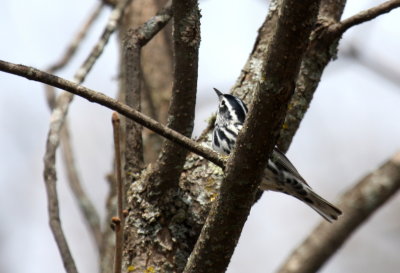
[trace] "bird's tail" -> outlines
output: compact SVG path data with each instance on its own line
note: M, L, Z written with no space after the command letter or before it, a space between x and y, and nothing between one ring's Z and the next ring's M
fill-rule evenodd
M325 219L330 222L334 222L333 221L338 219L338 216L342 214L342 212L337 208L314 192L311 188L307 188L306 190L307 192L307 196L299 195L294 196L296 197L308 205L318 213Z

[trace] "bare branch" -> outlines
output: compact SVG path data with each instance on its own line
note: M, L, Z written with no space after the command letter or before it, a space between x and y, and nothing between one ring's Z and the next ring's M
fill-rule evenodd
M117 183L114 173L116 172L114 163L114 168L112 174L107 174L106 178L109 185L109 192L107 196L106 203L106 208L105 227L102 234L102 244L100 250L100 268L99 273L107 273L112 272L114 260L116 243L114 230L110 227L110 219L118 214L117 209L117 197L115 184ZM112 228L112 222L111 225Z
M78 202L79 207L84 216L85 221L86 221L95 240L96 246L100 249L102 239L100 222L100 218L97 211L89 198L83 189L80 180L77 169L75 164L74 155L72 151L71 142L69 134L68 128L68 123L66 122L62 130L61 135L61 142L63 158L67 174L70 187L75 197Z
M172 95L168 115L168 127L190 138L193 129L193 125L196 97L197 85L198 53L200 41L200 13L197 0L174 0L172 4L174 12L174 59L175 63L174 68L174 79ZM150 183L149 193L154 192L163 193L167 190L176 187L187 155L188 151L169 141L164 141L161 154L155 165L153 173L149 179Z
M337 251L353 232L398 191L400 187L400 153L397 154L376 170L364 178L342 196L339 202L340 206L344 213L342 218L334 224L320 223L314 230L290 256L279 269L278 273L298 273L315 272Z
M45 168L44 173L44 177L48 202L49 224L58 247L65 268L68 273L76 273L78 272L73 258L70 251L69 247L62 228L59 213L59 208L57 192L56 185L56 175L55 168ZM48 139L49 140L46 144L46 154L44 158L44 162L45 166L54 166L55 160L55 151L57 146L52 140L54 139L50 129Z
M129 39L123 43L121 66L121 81L125 81L120 86L125 90L121 90L121 94L125 94L125 103L132 108L138 111L141 111L141 58L140 54L141 50L140 46L136 43L130 43L131 39ZM126 119L125 122L125 174L136 173L141 170L143 163L143 153L142 130L141 126L130 119Z
M118 221L114 220L113 222L117 225L115 230L116 234L116 243L114 263L114 273L122 273L122 257L124 238L124 232L125 216L123 212L124 196L124 184L122 180L121 156L120 141L120 120L117 113L115 111L112 116L112 120L114 136L114 142L116 162L116 175L117 203Z
M392 1L387 1L377 6L361 12L346 19L332 26L332 30L337 36L341 36L345 31L354 26L371 20L383 14L387 13L396 8L400 6L400 0L390 0Z
M256 192L267 161L271 153L278 136L290 98L294 91L294 81L299 71L302 57L307 48L309 35L317 19L319 1L306 0L308 1L284 0L278 14L279 14L276 31L267 50L268 54L264 66L260 68L266 81L261 81L259 90L256 91L249 113L242 130L238 137L236 148L228 161L225 174L221 187L220 194L214 203L198 240L185 268L184 273L217 272L225 272L251 207L254 202Z
M81 66L75 74L74 78L77 83L81 83L89 72L103 51L108 42L110 37L115 30L118 26L123 13L125 8L132 0L121 0L113 10L110 15L109 19L103 32L99 40L94 47L89 55Z
M323 71L330 61L335 56L337 49L337 38L324 32L322 38L319 34L325 27L325 23L337 22L340 18L343 12L345 4L345 0L322 0L320 5L318 23L310 36L310 43L305 54L304 54L299 74L296 81L296 89L289 105L285 121L280 133L280 137L277 144L281 151L286 152L290 145L294 136L310 105L321 78Z
M148 44L141 49L141 74L143 86L142 89L142 112L166 125L167 120L173 79L173 63L171 40L172 32L170 23L168 23L158 34L154 36ZM127 11L121 26L121 33L127 33L128 29L133 29L142 25L152 17L157 11L160 16L163 13L163 9L167 8L172 12L171 4L171 0L135 0ZM146 129L143 132L143 140L144 160L146 163L155 162L159 155L163 141L163 138ZM124 38L121 34L119 38Z
M82 97L92 102L97 103L115 111L135 121L145 127L174 142L182 146L190 151L199 155L219 166L224 169L225 160L211 149L203 146L160 123L125 105L110 97L62 78L31 67L11 63L0 60L0 71L2 71L24 77L28 79L33 80L54 86Z
M171 18L172 14L171 4L170 2L154 16L139 27L133 30L128 31L128 33L123 44L123 53L122 78L125 80L123 85L125 96L125 101L127 105L140 112L141 75L141 48L157 34L168 22ZM139 171L143 163L143 157L142 130L140 125L131 120L126 120L126 146L130 148L125 150L125 169L126 173L133 173Z
M73 96L69 93L63 93L57 98L51 117L51 121L46 144L46 151L44 157L44 179L48 194L50 224L62 257L64 262L64 266L68 272L77 272L76 267L64 236L58 214L58 207L56 187L56 179L57 181L55 164L56 158L56 151L59 145L60 139L60 133L63 126L70 102L72 101ZM124 7L131 0L124 0L119 2L117 6L113 11L111 15L111 19L108 24L102 36L103 39L97 45L87 59L80 68L75 75L74 80L79 83L82 82L102 51L109 37L116 27Z
M75 54L77 49L83 40L86 36L89 29L93 24L100 14L100 13L104 6L104 3L98 3L97 6L83 25L81 29L77 34L72 40L62 56L58 61L48 67L47 71L52 74L61 69L70 61ZM45 88L47 103L52 110L54 107L56 96L54 88L45 84Z
M388 1L379 6L360 13L341 22L338 22L343 12L345 0L338 1L322 0L319 13L319 22L310 37L310 45L303 59L300 73L296 82L296 91L289 105L289 109L281 132L280 138L277 144L282 151L287 151L294 135L298 128L312 100L315 91L319 83L323 71L330 60L336 56L337 50L338 40L343 33L350 27L359 23L372 19L379 15L389 11L400 4L400 0L392 1Z
M125 39L130 43L134 43L141 47L143 47L167 24L172 17L172 12L171 1L169 1L164 8L163 8L154 16L137 28L129 30Z
M67 174L69 184L80 209L83 214L85 219L99 249L101 244L101 233L100 220L97 212L91 201L83 190L81 182L77 170L75 166L73 150L69 134L69 128L67 122L66 122L61 133L60 139L62 146L63 156L63 160ZM94 11L90 15L77 35L73 39L61 59L49 67L49 73L53 73L62 68L71 60L89 29L98 17L105 4L99 3ZM54 109L56 95L54 87L45 84L46 97L50 110Z
M260 70L260 66L264 65L267 52L268 46L275 31L276 25L278 18L278 12L281 2L280 0L272 0L270 3L270 7L266 18L258 31L258 35L256 39L251 53L235 84L232 89L232 93L245 101L247 105L250 105L252 95L257 88L257 84L261 81L263 76Z
M100 14L104 6L104 3L100 2L96 4L96 7L89 16L87 20L83 25L81 29L74 38L73 38L68 47L65 51L64 54L60 60L50 66L48 69L49 72L52 73L61 69L67 64L74 55L77 49L81 43L82 41L86 36L90 27L91 27Z

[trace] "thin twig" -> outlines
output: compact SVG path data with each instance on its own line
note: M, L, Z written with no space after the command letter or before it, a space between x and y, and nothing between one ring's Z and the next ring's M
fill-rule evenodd
M392 1L387 1L375 7L362 11L357 14L350 17L336 24L332 25L331 30L333 32L338 36L342 35L345 31L354 26L369 21L398 7L400 7L400 0L390 0Z
M218 198L214 202L200 235L186 265L184 273L218 273L226 270L254 200L265 166L274 146L285 115L290 98L294 91L294 81L299 71L302 57L307 48L309 36L317 19L319 1L309 0L304 1L290 0L283 0L280 8L276 31L267 50L268 54L264 65L260 68L265 80L260 82L260 87L255 93L243 130L239 134L235 150L229 158Z
M66 121L62 130L61 135L61 141L63 161L64 161L68 179L70 187L75 197L78 202L79 207L86 221L95 240L95 242L99 251L101 245L102 239L102 235L100 223L100 218L96 209L86 193L83 188L79 177L74 158L73 150L71 146L71 142L68 129L69 127L67 121Z
M114 269L114 273L121 273L122 265L122 255L124 239L124 230L125 216L123 212L124 196L124 187L122 179L121 157L120 140L120 120L117 113L114 112L112 116L112 121L114 136L115 157L116 167L115 169L116 173L117 202L117 207L118 217L119 221L113 221L116 225L116 245L115 250Z
M62 78L31 67L11 63L0 60L0 71L2 71L24 77L28 79L48 84L72 93L93 102L97 103L115 111L131 119L162 136L176 143L181 145L188 150L201 156L219 166L223 169L226 161L211 149L201 145L189 138L184 136L177 132L139 112L123 104L116 100L105 95Z
M56 175L55 168L45 168L44 173L44 177L48 202L49 224L58 247L61 255L66 272L71 273L76 273L78 272L73 258L70 251L69 247L62 228L59 213L59 208L57 192L56 185ZM53 141L53 136L50 129L48 137L48 141L46 144L46 154L44 158L44 162L45 166L54 166L55 160L55 150L57 146Z
M56 100L52 114L46 145L46 151L44 157L44 176L45 184L47 187L49 202L49 210L50 224L62 257L65 267L68 272L76 272L76 267L62 231L61 225L58 218L52 222L52 218L58 217L58 205L59 204L49 198L57 198L55 185L57 180L55 163L56 159L56 151L59 145L60 139L60 133L66 118L70 102L72 101L73 95L69 93L64 92ZM78 83L82 82L100 55L111 34L116 28L124 8L131 0L124 0L119 2L116 8L112 11L110 19L100 41L80 68L75 75L74 81ZM54 215L54 210L57 210L57 215ZM53 190L51 192L51 186Z
M93 204L83 189L74 160L74 155L71 142L69 135L69 127L66 121L61 133L60 140L62 148L63 160L65 167L70 187L78 203L80 209L83 214L85 219L99 249L100 248L101 242L101 235L100 218ZM60 60L55 63L48 68L48 72L52 74L66 66L75 54L82 41L86 36L90 28L98 17L104 5L103 3L98 3L96 7L85 22L76 36L72 40ZM46 99L50 110L54 110L56 95L55 88L46 84L45 86Z
M48 67L47 71L52 74L53 74L67 65L75 54L78 48L81 44L83 40L86 36L90 28L98 17L100 13L104 6L104 2L100 2L90 15L77 34L72 40L62 56L58 61ZM46 98L50 109L53 109L55 104L56 96L54 88L51 86L45 85Z
M123 14L125 7L133 0L121 0L113 10L110 15L109 19L103 32L99 40L94 47L89 55L81 66L75 74L74 78L77 83L81 83L89 72L99 57L101 55L111 36L117 28L119 24Z
M154 16L137 28L128 31L128 35L133 39L132 43L137 43L141 47L145 46L161 29L165 27L165 26L169 21L172 17L172 12L171 1L168 1L165 7L162 9Z
M334 254L353 233L358 227L362 224L400 189L400 152L399 152L379 168L362 179L352 188L347 191L341 198L339 202L339 206L343 211L343 215L340 220L332 224L321 222L291 255L287 259L278 271L280 273L298 273L317 272L320 267Z
M101 0L99 3L96 3L96 7L89 16L87 20L83 25L80 30L72 40L67 48L64 53L60 60L50 66L48 69L49 72L52 73L61 69L68 63L75 54L75 53L77 49L80 45L82 41L86 36L90 27L91 27L98 17L104 6L104 4Z

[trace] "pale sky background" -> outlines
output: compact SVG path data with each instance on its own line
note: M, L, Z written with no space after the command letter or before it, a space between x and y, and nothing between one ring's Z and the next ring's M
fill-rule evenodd
M339 54L339 59L330 64L323 77L311 106L287 154L316 191L333 203L341 193L400 149L400 87L362 65ZM49 115L41 84L0 72L0 228L0 272L14 273L21 272L39 273L64 272L60 257L48 225L47 204L42 176L43 166L42 160L48 127ZM216 109L217 103L212 86L227 92L236 80L252 48L257 32L267 13L267 3L257 0L205 0L200 3L202 14L202 38L200 56L197 114L194 135L199 135L205 125L204 120ZM0 59L44 69L60 57L72 37L78 30L90 11L94 8L96 1L3 0L0 9ZM266 273L275 271L290 252L321 219L315 212L292 198L276 193L267 193L253 208L229 268L228 273ZM377 272L396 273L400 267L400 199L398 194L358 230L320 272L327 273L350 272ZM70 117L77 163L86 190L103 216L107 185L103 177L110 171L112 155L111 111L76 97L70 109ZM345 34L340 47L342 52L351 45L358 46L367 60L384 65L400 76L400 10L396 10L373 21L354 28ZM62 221L70 246L80 272L97 272L97 261L92 242L66 182L62 166L58 163L59 193ZM112 96L116 93L117 57L115 36L89 75L84 85ZM84 59L99 36L110 13L106 8L71 64L59 74L69 79ZM344 18L383 2L352 0L347 5Z

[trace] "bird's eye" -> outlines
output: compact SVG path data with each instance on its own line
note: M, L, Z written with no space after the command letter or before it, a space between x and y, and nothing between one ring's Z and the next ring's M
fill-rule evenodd
M225 106L225 102L226 101L222 100L220 105L221 107L225 107L226 105Z

